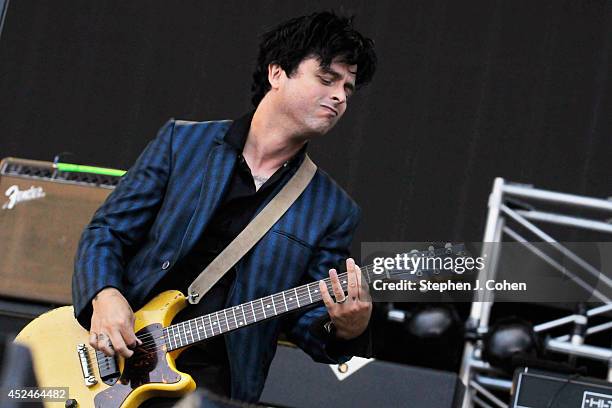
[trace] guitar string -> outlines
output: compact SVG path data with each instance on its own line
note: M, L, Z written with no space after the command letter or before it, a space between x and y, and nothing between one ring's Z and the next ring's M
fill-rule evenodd
M220 310L216 312L171 325L165 328L167 334L170 335L167 329L172 326L175 330L179 330L179 340L185 339L189 342L187 335L190 334L193 340L191 343L202 341L228 332L245 326L239 325L230 327L231 317L224 316L228 312L232 312L236 309L240 309L244 313L244 307L251 303L251 312L247 312L254 315L255 320L245 325L254 323L285 313L295 310L301 306L310 305L323 300L318 290L318 281L291 289L251 301L243 304ZM291 295L288 301L292 301L294 297L297 299L297 308L292 309L286 308L279 313L274 312L273 316L269 311L267 314L261 303L271 301L265 306L274 308L279 303L279 299L273 299L276 297L281 297L284 292L297 292L298 296ZM204 327L205 339L200 338L196 342L191 323L196 323L196 327L199 331ZM328 287L329 292L333 295L333 290L330 278L325 278L324 281ZM205 319L208 316L210 329L212 335L207 336ZM368 268L374 265L369 265L359 268L362 273L364 268L369 282L370 279ZM337 275L340 280L348 277L348 273L346 272ZM203 325L199 328L197 320L201 320ZM156 342L161 336L154 339L148 345ZM340 285L348 285L348 281L343 281ZM215 326L219 332L215 334ZM180 333L181 327L185 335ZM314 294L311 290L316 287ZM223 322L227 328L223 329ZM286 303L286 299L283 299L283 303ZM306 289L306 293L301 289ZM311 302L311 298L316 299ZM221 313L221 318L217 315ZM172 340L176 343L178 340ZM185 346L181 346L176 349L184 347Z
M235 330L243 326L239 325L230 327L231 319L227 317L226 312L235 308L244 308L245 304L231 307L213 313L171 325L176 330L178 330L178 341L174 340L175 344L182 343L179 347L173 348L173 350L179 349L187 346L188 344L183 345L182 342L183 339L192 344L201 341ZM160 330L154 331L156 338L153 334L149 333L140 336L139 339L150 338L150 341L145 342L139 347L150 352L146 354L154 353L166 347L166 336L171 336L167 329L169 326ZM249 324L258 322L279 315L276 311L273 315L265 312L265 308L260 307L260 302L266 299L274 302L273 297L279 297L279 293L249 302L255 305L250 313L254 314L255 320ZM211 333L210 337L204 328L204 340L199 335L197 341L192 333L193 331L191 324L195 323L197 329L202 330L202 326L198 327L198 318L206 326L204 319L209 316L209 322ZM308 294L298 293L297 299L298 303L302 303L304 306L313 304L322 300L320 293L316 292L314 296L315 300L310 301L313 296L312 293ZM164 344L157 347L157 341L164 338ZM283 314L296 309L286 309L280 313ZM217 325L219 333L215 333L213 323ZM337 275L340 279L344 278L347 273ZM187 335L190 334L193 340L190 342ZM224 321L227 329L222 329ZM306 285L295 288L297 291ZM396 275L396 272L392 272L388 275ZM180 334L181 327L184 334ZM154 348L148 347L156 344ZM327 288L332 292L333 288ZM212 316L217 318L213 321ZM217 316L223 312L221 317ZM265 306L270 307L270 303ZM307 285L312 285L315 283L311 283ZM225 319L222 318L225 314ZM164 334L164 329L167 332ZM196 330L196 335L199 333ZM170 347L173 347L170 342Z
M138 353L141 358L148 355L155 354L162 350L167 353L167 340L166 335L170 335L167 331L164 335L164 329L158 330L154 332L148 333L141 338L146 337L144 336L152 338L152 340L146 343L147 348L142 346L146 345L144 344L138 347L140 347L147 352L144 353ZM190 343L193 344L197 342L204 341L211 338L224 334L242 327L243 326L236 326L230 328L229 323L230 319L229 318L225 321L226 323L227 329L222 329L222 325L220 323L219 326L221 331L215 334L214 330L211 325L211 331L213 334L203 339L199 338L199 340L195 342L195 336L191 335L194 341ZM253 323L265 320L289 312L293 311L296 309L286 310L280 313L276 313L272 316L273 315L266 314L262 309L257 311L256 310L256 315L260 315ZM173 351L191 345L189 344L182 345L182 336L181 339L181 345L169 351ZM311 296L301 295L302 300L307 301ZM183 330L185 332L184 339L189 342L186 331L184 325ZM313 300L313 303L308 303L309 305L321 301L316 294L317 300ZM159 346L157 344L159 339L163 339L164 343ZM96 351L91 347L89 351ZM174 325L183 324L185 322L182 322ZM178 346L178 341L174 341ZM148 347L154 345L156 347ZM303 304L306 306L306 303ZM216 312L218 313L222 311Z
M166 343L164 329L169 336L168 327L174 327L174 329L179 330L178 325L183 325L184 336L181 335L180 340L183 338L188 341L185 322L189 324L189 334L192 334L191 326L191 322L196 321L197 326L197 319L201 319L204 324L204 319L208 316L212 335L208 336L197 341L205 340L228 332L244 326L229 327L230 318L224 319L227 330L222 328L223 316L219 318L218 313L226 314L225 312L230 311L236 307L243 308L250 303L252 311L251 312L254 316L256 320L251 323L255 323L278 315L279 313L265 313L265 308L261 307L261 302L265 302L265 299L269 299L274 302L273 297L280 297L286 291L297 292L298 296L292 296L290 300L296 297L298 305L310 305L323 300L318 290L314 294L310 292L314 287L318 288L318 281L316 281L275 294L264 297L239 305L224 309L183 322L173 324L160 330L155 330L155 338L151 332L137 337L142 340L146 338L148 339L139 346L150 354L155 353L159 350L163 349L166 345L157 346L158 341L163 338ZM330 278L323 279L331 295L333 293L333 289ZM213 322L212 315L218 319L214 321L218 326L219 333L215 333L214 327L212 325ZM374 265L368 265L358 269L362 272L368 273L368 268ZM338 274L338 279L348 278L348 272ZM280 313L281 314L295 310L296 309L286 309ZM98 351L91 346L87 346L89 351ZM348 280L340 283L342 285L348 285ZM303 293L305 289L309 293ZM175 348L178 349L187 345ZM175 344L178 341L174 340ZM313 298L312 302L309 301ZM155 347L149 347L155 345Z
M160 330L156 330L138 338L148 337L150 339L138 347L147 352L138 354L141 356L156 353L161 350L165 350L170 340L167 340L167 336L171 336L169 332L164 333L165 328ZM182 344L183 339L192 344L196 342L203 341L229 332L244 326L238 326L230 325L229 317L225 322L226 329L222 327L223 325L221 320L211 321L218 324L218 328L219 332L215 333L216 330L211 326L211 330L212 334L193 342L188 339L188 334L191 334L191 331L187 332L184 324L183 331L186 334L181 334L179 340L172 340L179 347L173 348L170 351L176 350L187 346L188 344ZM252 323L260 322L279 315L296 310L290 309L274 314L267 314L261 309L254 311L256 318ZM310 305L322 300L313 296L313 302L308 304ZM308 296L301 297L305 302L309 300ZM164 344L158 345L159 340L163 340ZM88 347L89 351L97 351L91 347ZM186 322L182 322L174 325L175 326ZM193 340L197 336L192 336Z
M165 340L164 330L166 330L170 327L174 327L175 329L179 329L178 325L183 325L183 331L185 334L184 338L188 341L187 334L185 330L185 323L189 322L189 334L192 334L191 323L191 322L196 321L196 328L197 326L197 319L202 319L202 323L204 318L209 317L212 335L204 338L204 340L220 335L244 326L229 327L229 323L230 319L226 317L225 321L227 330L223 331L221 321L218 315L221 311L225 315L228 310L230 311L235 308L243 308L246 304L251 303L251 308L256 320L252 324L262 320L266 320L270 317L273 317L265 313L265 309L263 307L256 311L253 305L259 303L268 297L273 303L274 301L273 297L282 295L282 293L289 291L297 291L301 289L307 289L309 292L308 294L298 293L297 299L299 304L301 300L310 299L312 297L312 293L310 293L310 287L314 285L318 285L318 282L313 282L291 289L251 301L243 304L220 310L219 311L182 322L171 325L155 332L157 335L161 333L158 337L153 337L153 334L149 333L140 336L143 337L136 337L142 340L147 337L151 337L151 339L138 346L149 351L147 354L155 353L163 348L167 345L157 346L157 340L163 339ZM372 273L374 265L372 264L358 268L363 274L364 268L367 275L367 280L370 281L369 268L372 267ZM220 332L216 334L214 333L214 329L212 325L212 320L210 317L213 315L217 315L217 320L214 321L218 325ZM333 287L331 287L331 281L329 277L322 280L326 283L331 295L333 292ZM401 273L390 271L386 268L387 276L404 274L408 272L407 270L403 270ZM432 256L438 252L424 251L419 254L425 254ZM343 274L338 274L338 278L341 279L348 276L348 272L341 273ZM310 305L322 300L322 298L312 302L306 302ZM448 254L452 253L446 247L443 253ZM295 309L288 310L288 309L280 313L281 314L295 310ZM315 292L315 297L321 296L319 292ZM93 347L88 346L88 349L96 351ZM146 346L156 345L155 349ZM261 314L260 319L257 318L257 314ZM178 347L174 350L187 346L187 345ZM411 256L418 256L414 254L411 254ZM274 313L275 317L279 313ZM305 302L303 306L307 306ZM196 338L192 335L192 339ZM201 338L198 342L203 340Z
M251 303L251 313L255 315L255 321L246 324L256 323L271 316L265 310L271 306L274 308L274 316L278 315L275 309L275 305L279 303L280 299L273 299L276 297L280 298L284 292L281 292L246 303L225 309L206 315L198 317L166 327L166 333L170 336L167 328L172 327L179 332L174 336L182 343L183 338L189 343L194 343L243 327L239 322L234 313L235 309L240 309L244 314L244 307ZM318 288L318 282L313 282L296 288L295 290L307 289L308 293L298 293L297 300L299 309L300 304L309 305L323 300L321 296L315 288L315 295L311 292L313 284ZM371 266L374 273L374 265L370 264L360 268L360 273L365 271L367 281L371 282L370 271ZM387 270L387 277L409 273L409 270L401 270L399 271ZM203 330L204 334L203 340L200 335L196 342L193 330L192 324L196 325L196 336L199 332L197 330ZM211 336L207 335L205 318L208 317ZM328 287L328 289L332 294L334 289L330 287L330 278L324 279ZM233 312L229 315L234 315L235 325L231 324L231 318L227 317L226 312ZM343 279L349 275L346 272L338 275L338 279ZM265 308L261 305L262 301L270 301ZM440 252L438 249L433 255L431 251L425 252L431 256ZM280 314L295 310L286 308ZM221 332L215 334L215 327ZM188 335L191 335L193 341L189 341ZM445 247L444 252L449 255L448 251ZM223 329L223 322L228 329ZM289 289L290 293L295 291L293 289ZM313 296L317 299L310 301ZM199 319L203 326L199 326ZM342 285L348 284L345 280ZM284 298L283 303L287 304ZM221 318L217 315L221 313ZM185 347L181 345L177 348ZM180 331L182 329L184 336ZM178 344L177 340L173 341Z
M183 325L182 330L183 328L184 335L179 333L180 336L178 341L174 340L177 345L181 343L180 347L173 348L173 350L179 349L188 346L181 344L183 339L189 342L188 335L189 333L192 337L193 341L189 343L193 343L201 341L238 329L241 325L234 326L231 322L230 318L224 319L227 329L223 329L223 319L216 316L218 320L214 320L214 324L218 324L219 333L215 333L215 328L212 326L213 320L210 315L216 315L230 309L225 309L208 315L203 316L173 325L176 330L180 330L178 325ZM153 337L151 341L139 346L149 352L147 354L155 353L159 350L163 349L166 345L165 343L166 337L163 333L164 329L166 330L166 335L170 335L166 328L154 332L157 337ZM204 340L200 336L196 342L195 337L192 333L191 323L195 322L197 328L197 319L201 319L203 324L206 325L204 318L208 316L212 335L208 336L205 331ZM265 312L265 309L261 308L260 303L256 299L253 303L257 307L252 309L255 319L252 323L258 322L264 320L295 310L296 309L286 309L279 313L277 312L273 315ZM316 292L313 296L312 292L311 294L298 293L298 303L302 303L304 306L313 304L322 300L320 293ZM164 344L160 346L157 346L157 340L164 338ZM277 294L262 298L260 299L262 300L269 298L273 301L271 296L279 296ZM154 336L150 333L146 333L141 338ZM344 278L345 273L338 276L340 279ZM154 343L157 347L143 347L153 345ZM240 308L240 306L234 306L234 308ZM189 326L189 331L185 330ZM311 298L315 299L310 302ZM333 289L329 288L330 292ZM183 323L189 323L187 325ZM142 355L146 353L141 353Z
M204 339L199 338L198 342L220 335L244 326L239 325L230 327L231 318L227 318L223 319L223 315L226 315L226 312L236 308L243 308L249 303L251 303L252 314L255 316L255 321L247 324L255 323L279 315L276 313L272 316L268 313L266 313L264 308L261 307L261 301L268 299L274 302L273 297L279 297L283 292L258 299L246 303L222 310L206 315L197 317L184 322L176 323L161 330L155 330L155 338L152 333L147 333L138 337L139 339L150 338L144 343L138 346L150 352L146 354L156 353L159 350L163 349L166 345L157 346L153 348L147 346L157 345L157 341L161 339L165 339L167 333L168 337L170 334L167 329L172 326L176 330L180 330L179 325L182 325L184 336L179 333L179 340L182 343L183 338L189 342L187 334L190 334L194 340L190 343L195 343L195 337L192 333L191 323L195 322L197 329L198 319L201 319L205 326L204 318L208 317L212 335L207 336L204 328L205 335ZM303 303L304 306L313 304L322 300L320 293L316 292L315 293L316 300L310 301L312 293L308 294L300 293L298 291L298 296L296 297L298 304ZM305 289L310 290L309 288L316 284L318 288L318 282L314 282L287 290L292 292L295 290ZM368 265L360 268L361 273L365 268L367 275L368 282L370 279L369 273L369 268L374 265ZM216 316L215 324L218 324L219 333L215 333L214 327L212 325L213 321L212 316ZM328 287L328 290L333 294L333 288L331 288L331 282L329 278L324 279ZM388 274L386 275L393 275L405 273L407 272L403 271L400 273L387 270ZM340 280L348 276L347 272L337 275ZM296 309L285 309L281 314L295 310ZM173 350L179 349L187 346L187 344L174 348ZM223 329L223 321L228 329ZM222 312L223 312L221 318L217 315ZM186 327L189 327L189 332L187 332ZM166 330L166 334L163 334L164 330ZM270 303L266 306L270 307ZM174 342L178 344L176 339ZM346 284L347 282L341 283Z
M260 301L264 301L268 298L272 298L272 296L278 296L282 294L282 291L280 293L264 297L239 305L224 309L183 322L173 324L162 329L147 333L136 337L142 340L147 339L138 347L143 348L153 353L164 347L163 345L152 348L146 346L157 345L158 340L162 339L166 336L162 333L170 327L179 328L178 326L184 323L191 322L197 319L202 319L209 317L212 325L213 320L217 324L221 331L221 332L215 334L215 329L211 326L211 332L214 334L203 339L211 338L243 326L239 326L231 329L229 329L229 317L225 321L229 330L222 331L222 320L224 317L219 318L218 314L227 311L240 306L244 307L250 303L252 307L252 311L255 317L255 321L253 323L266 319L269 317L273 317L271 313L266 314L264 310L261 306ZM310 290L316 283L318 288L318 281L287 290L292 292L297 291L298 293L297 299L297 303L306 305L306 300L310 298L309 294L299 293L301 289ZM322 280L324 280L328 287L328 290L332 290L330 277ZM348 274L346 272L338 275L338 279L347 278ZM98 351L90 346L86 347L91 351ZM312 303L320 302L320 298ZM285 312L291 311L296 309L288 309ZM217 320L212 319L216 314ZM153 332L158 337L153 337ZM183 337L187 340L187 334Z

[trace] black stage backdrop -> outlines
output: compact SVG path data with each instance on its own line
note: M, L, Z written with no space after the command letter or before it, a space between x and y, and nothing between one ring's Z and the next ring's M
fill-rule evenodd
M600 197L612 195L610 155L612 151L612 85L611 76L612 2L608 0L495 1L311 1L173 1L56 1L12 0L9 7L0 43L0 155L46 160L61 152L72 152L64 161L127 169L168 117L195 120L236 118L250 108L250 82L260 32L288 18L319 10L333 9L357 15L356 26L375 40L380 62L374 82L351 100L346 116L330 134L311 143L310 154L362 205L364 217L353 247L357 253L360 241L478 240L482 238L488 193L496 176L549 189Z

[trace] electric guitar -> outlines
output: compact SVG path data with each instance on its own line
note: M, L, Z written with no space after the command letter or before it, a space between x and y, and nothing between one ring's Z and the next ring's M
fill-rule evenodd
M32 355L39 387L69 387L69 396L61 402L44 402L47 407L59 406L87 408L127 408L136 407L147 399L157 396L178 397L196 389L196 385L191 376L176 369L175 360L182 351L194 344L252 324L277 317L289 312L308 307L322 300L317 281L176 324L171 323L176 314L189 303L180 291L167 291L160 294L135 313L135 333L142 343L127 360L119 356L110 357L88 345L89 333L75 320L72 306L57 308L40 316L28 324L17 336L16 341L29 347ZM361 268L362 278L369 284L376 279L398 279L405 275L414 276L417 271L386 269L383 275L375 275L370 265ZM462 245L451 246L419 252L411 252L408 256L460 256L464 254ZM346 294L347 288L347 272L337 275ZM332 296L331 282L328 277L325 282Z

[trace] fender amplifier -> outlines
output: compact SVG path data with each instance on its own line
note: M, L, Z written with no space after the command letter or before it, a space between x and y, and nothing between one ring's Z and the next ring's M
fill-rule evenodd
M71 304L71 279L73 268L73 260L81 233L95 211L107 197L121 177L91 173L61 171L51 162L6 158L0 162L0 253L2 257L0 264L0 296L53 304Z

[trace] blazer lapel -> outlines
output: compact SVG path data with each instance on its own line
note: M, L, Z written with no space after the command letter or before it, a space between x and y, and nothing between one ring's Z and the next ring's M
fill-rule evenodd
M181 256L189 251L199 238L219 204L222 197L229 183L236 160L236 152L226 144L222 142L212 148L204 165L202 171L203 174L198 203L187 228L181 247Z

